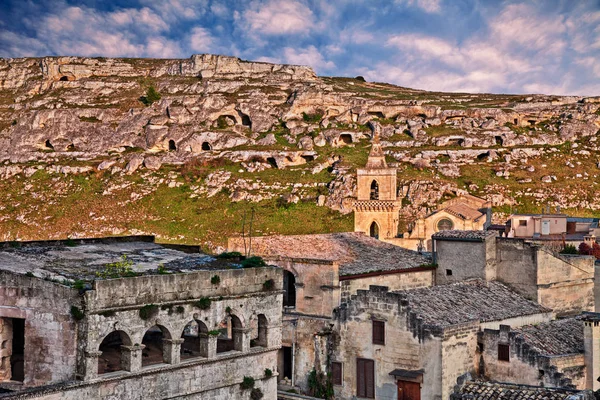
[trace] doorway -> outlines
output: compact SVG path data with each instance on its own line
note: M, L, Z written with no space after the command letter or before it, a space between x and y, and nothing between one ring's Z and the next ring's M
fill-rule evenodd
M420 391L420 383L414 382L397 380L398 394L398 400L421 400Z

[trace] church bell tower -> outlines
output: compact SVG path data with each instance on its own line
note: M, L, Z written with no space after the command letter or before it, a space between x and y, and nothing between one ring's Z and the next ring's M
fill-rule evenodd
M396 237L398 232L398 215L401 203L397 200L397 172L395 168L388 168L379 140L379 135L377 131L374 135L371 150L365 168L357 169L357 199L354 203L354 230L382 240Z

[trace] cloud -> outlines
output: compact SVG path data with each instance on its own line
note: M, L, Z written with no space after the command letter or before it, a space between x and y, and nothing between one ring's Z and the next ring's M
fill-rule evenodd
M196 27L192 29L190 37L190 47L194 52L201 53L209 53L213 47L213 43L214 39L208 30L202 27Z
M317 70L330 70L335 68L335 64L331 61L327 61L315 46L311 46L301 49L297 49L290 47L283 48L283 61L290 64L307 65Z
M298 1L292 0L269 0L265 2L261 1L252 1L248 9L243 12L243 19L245 27L254 33L268 35L276 35L307 34L314 25L314 15L310 8Z
M417 7L428 13L439 13L441 10L441 0L395 0L394 4L406 5L412 7Z

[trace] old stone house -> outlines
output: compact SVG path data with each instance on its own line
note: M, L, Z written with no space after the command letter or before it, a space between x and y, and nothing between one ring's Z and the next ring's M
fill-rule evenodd
M529 242L523 239L497 237L494 231L445 231L433 234L434 259L438 266L436 270L436 284L442 284L461 281L467 279L478 278L490 281L497 280L505 283L520 294L554 310L557 315L574 314L584 311L595 311L594 289L595 285L595 260L593 256L565 255L554 253L541 246Z
M366 290L372 285L386 285L392 290L427 287L432 286L435 272L429 256L386 243L361 233L340 233L308 235L257 237L252 238L252 253L262 256L268 263L282 267L284 271L284 295L282 343L279 360L280 381L307 390L307 376L313 369L324 371L329 369L328 354L331 349L330 335L335 324L335 310L348 298L359 290ZM230 238L228 244L228 251L244 251L244 244L242 238Z
M388 167L377 133L373 139L372 147L365 168L357 169L357 198L354 202L354 231L362 232L372 237L412 250L431 250L431 236L437 232L445 230L476 230L485 229L490 224L491 214L491 204L485 200L468 194L464 194L441 203L436 210L425 217L413 221L411 231L402 233L398 231L399 213L402 202L398 196L397 181L397 172L395 168Z
M336 315L336 325L331 336L333 347L331 354L332 369L339 372L339 380L334 373L335 390L339 398L416 399L448 399L459 377L478 370L478 332L483 329L498 329L500 325L509 324L515 327L552 320L552 311L517 294L498 282L486 282L482 280L473 280L464 282L409 290L391 291L386 287L373 286L368 290L360 290L343 303ZM403 393L411 394L402 398Z
M198 248L180 246L175 248L156 244L148 236L117 239L0 244L0 327L1 351L0 388L10 392L7 398L82 399L244 398L253 390L272 400L276 397L277 357L281 344L282 270L276 267L242 268L234 261L222 260L199 253ZM254 379L254 388L242 389L243 378Z

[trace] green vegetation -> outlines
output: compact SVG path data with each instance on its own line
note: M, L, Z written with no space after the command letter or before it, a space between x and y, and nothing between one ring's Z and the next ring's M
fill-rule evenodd
M270 291L274 289L275 287L275 283L273 279L268 279L270 280L266 280L263 284L263 290L266 291Z
M244 390L252 389L255 385L255 381L254 378L246 376L244 376L243 379L242 383L240 385L241 389Z
M323 116L323 112L319 112L312 114L308 114L304 112L302 114L303 120L304 122L309 123L318 123L322 120Z
M153 104L155 102L161 99L161 97L160 93L156 90L154 86L149 86L146 90L146 95L139 98L139 99L145 106L149 106Z
M78 321L84 319L85 315L83 311L76 306L71 306L70 312L73 318Z
M263 398L263 393L261 389L259 388L253 388L250 393L250 396L251 400L259 400Z
M157 305L152 304L148 304L140 308L138 312L141 319L146 320L153 318L158 314L159 309Z
M211 299L207 297L203 297L198 300L199 301L194 302L194 306L202 310L206 310L210 308L211 304Z
M241 264L243 268L252 268L263 267L267 265L263 259L261 257L257 256L252 256L241 261Z
M265 377L267 377L268 378L273 376L273 371L271 369L267 368L264 371Z
M211 330L207 332L208 335L213 336L218 336L222 333L221 332L220 330Z
M221 259L228 259L226 260L234 259L238 260L242 258L243 257L241 253L237 252L225 252L216 256L216 258Z
M104 270L96 272L96 277L104 279L110 279L126 277L131 277L138 276L138 273L134 272L132 268L134 264L126 255L122 255L121 260L113 263L107 264Z
M211 284L215 285L219 285L220 283L220 279L219 275L215 275L211 277Z
M578 252L577 248L573 245L569 244L565 244L563 249L560 252L560 254L569 254L573 255L578 254Z
M332 383L331 374L328 373L327 375L321 372L317 372L314 368L309 374L308 379L309 394L312 396L323 399L332 399L334 396L333 384Z

